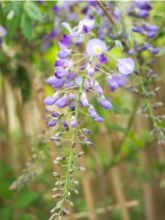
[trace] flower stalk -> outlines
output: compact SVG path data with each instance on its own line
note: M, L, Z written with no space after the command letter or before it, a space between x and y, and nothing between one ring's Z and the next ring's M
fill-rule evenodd
M76 127L72 128L72 143L69 151L69 155L67 158L68 163L65 166L67 167L64 183L65 183L64 186L62 198L59 209L58 208L58 213L53 213L53 214L50 218L50 220L55 219L55 220L59 220L63 215L65 215L69 214L69 212L65 207L72 188L73 177L73 173L75 168L74 164L74 160L75 152L74 147L75 147L77 142L77 138L78 126L74 126ZM78 124L79 122L79 116L80 110L79 112L80 106L80 99L83 91L85 76L83 76L82 79L82 81L77 94L75 106L75 118L77 122ZM54 209L53 210L54 212Z

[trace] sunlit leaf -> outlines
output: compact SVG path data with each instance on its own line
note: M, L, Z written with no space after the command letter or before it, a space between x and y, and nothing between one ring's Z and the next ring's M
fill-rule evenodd
M42 21L42 14L38 6L33 2L26 2L25 7L26 14L30 17L28 18L30 18L37 21Z

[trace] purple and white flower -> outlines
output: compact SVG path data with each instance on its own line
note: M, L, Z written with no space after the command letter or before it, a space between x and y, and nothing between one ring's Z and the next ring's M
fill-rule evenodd
M6 36L7 32L7 31L1 24L0 27L0 38L4 38Z
M55 105L60 108L64 108L64 107L68 106L69 102L68 97L68 95L65 95L61 97L56 100Z
M72 115L71 122L71 127L74 128L77 126L77 120L74 115L73 117Z
M108 81L109 87L111 90L112 91L114 91L119 88L125 86L126 82L127 84L128 78L126 75L118 74L113 76L108 77Z
M107 51L107 47L104 41L103 41L99 39L93 38L95 39L92 39L88 42L86 47L86 51L89 56L97 56L102 54Z
M85 92L82 92L80 99L82 107L83 106L84 107L88 107L89 105L89 103Z
M117 66L119 72L124 75L128 75L132 74L133 70L134 72L135 64L132 58L125 58L123 59L118 59L117 62L116 66Z
M58 120L56 119L54 119L48 122L48 126L51 127L55 126L58 122Z
M98 103L103 107L108 110L110 110L112 107L112 105L109 100L108 100L103 96L102 96L98 98Z
M93 29L94 25L94 19L86 18L85 18L79 22L78 27L78 33L87 33L91 31Z

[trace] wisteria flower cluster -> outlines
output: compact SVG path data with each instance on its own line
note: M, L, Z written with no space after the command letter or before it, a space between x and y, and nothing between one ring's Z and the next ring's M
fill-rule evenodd
M103 90L100 85L97 79L97 75L103 65L109 61L105 55L107 52L107 47L104 41L97 39L90 39L86 45L86 49L79 56L77 50L74 54L69 47L71 44L79 42L81 37L81 41L83 41L83 33L88 33L93 25L93 21L89 20L81 20L78 26L78 31L74 32L68 24L64 24L69 30L71 35L64 35L60 41L59 46L60 46L60 50L58 54L58 57L55 63L55 74L47 79L47 83L57 90L56 91L53 96L47 98L43 101L47 105L51 105L55 104L59 108L71 107L70 108L75 110L76 95L77 91L83 83L82 90L80 96L80 102L82 107L89 107L89 115L97 121L99 121L100 117L94 117L92 113L94 112L93 106L88 101L87 97L90 93L94 93L97 97L98 103L105 108L109 110L112 106L110 102L105 98L103 94ZM127 81L129 75L133 73L134 68L135 64L132 58L124 58L122 59L118 59L116 63L116 70L119 74L112 74L105 72L104 74L107 79L110 88L114 90L118 88L124 86ZM48 123L49 127L55 125L58 120L54 120ZM53 113L52 116L57 116L57 114ZM75 58L77 54L78 59Z
M54 90L54 95L47 97L44 101L45 105L53 107L51 110L52 112L48 122L48 126L56 128L55 132L50 139L58 146L61 147L65 144L69 147L61 152L61 156L56 158L54 162L56 164L61 164L67 167L67 172L65 177L61 178L62 180L56 182L54 190L56 192L54 196L59 199L54 209L52 209L52 214L50 219L58 218L69 213L67 206L71 203L69 197L71 191L74 190L74 184L76 181L74 178L74 172L76 169L83 170L85 169L81 167L76 168L73 158L78 157L83 153L75 154L74 147L82 144L88 146L93 144L91 140L89 140L88 135L91 131L87 128L83 128L82 118L86 116L91 118L95 121L100 123L104 121L104 120L97 112L91 100L95 98L100 106L109 111L113 106L111 102L107 97L101 84L101 78L109 87L109 91L114 91L119 88L125 86L130 76L135 71L135 63L133 59L128 56L119 59L115 59L109 56L110 52L108 49L109 47L106 42L98 38L92 38L92 32L95 27L95 22L93 16L87 16L79 22L77 26L73 28L69 24L64 22L62 25L67 29L68 33L62 36L59 42L59 51L54 65L55 69L54 75L50 76L47 80L47 82ZM110 69L107 64L108 64L109 60L114 62L114 68ZM60 176L59 174L55 173L54 176Z
M74 185L78 183L75 177L75 170L84 171L85 168L77 166L75 160L81 156L83 152L77 153L81 145L89 146L94 145L88 137L90 133L90 129L83 126L84 119L88 118L100 123L104 123L104 119L96 110L93 100L97 101L98 105L102 108L109 111L113 108L113 101L108 98L108 93L113 92L122 87L136 94L143 99L141 111L145 117L150 118L153 124L153 131L158 131L158 138L160 143L164 143L164 129L160 126L164 116L155 116L154 110L162 104L158 103L150 103L149 98L151 98L158 92L158 87L150 91L151 84L157 77L152 67L154 55L158 54L160 49L154 46L152 42L156 37L159 30L157 26L149 23L148 19L152 7L149 1L133 1L121 10L117 3L111 2L90 1L83 4L81 12L84 17L80 22L73 27L72 26L77 20L77 15L73 7L78 3L69 2L53 6L53 12L59 14L56 24L61 32L66 33L61 36L55 27L45 41L49 44L49 40L60 35L59 46L59 51L54 65L55 69L54 74L47 79L47 83L53 88L54 94L46 98L44 102L51 113L48 119L48 126L52 127L53 133L51 140L61 149L66 146L61 152L59 156L53 162L62 166L67 167L66 175L62 176L58 173L54 172L54 176L58 179L53 190L55 192L54 196L57 200L55 207L52 210L50 219L60 219L69 213L69 207L72 203L70 197L72 191L78 193ZM118 58L114 58L111 52L113 48L118 44L126 56ZM70 23L64 22L61 25L60 14L60 10L70 10L71 7L72 13L70 16L62 15ZM134 72L135 83L131 86L126 85L130 77ZM124 18L126 15L131 17L131 26L129 23L129 33L127 32L128 28ZM143 52L147 52L149 60L143 59ZM136 40L137 33L142 36L143 40ZM102 17L97 25L96 21L97 17Z
M89 100L91 98L89 97L92 93L96 97L99 104L104 108L108 110L112 107L111 102L104 96L102 87L97 79L100 72L106 78L110 88L113 91L120 87L122 87L126 84L129 75L133 73L135 64L132 58L125 58L116 60L116 70L112 70L118 74L113 74L107 71L102 72L102 67L108 62L108 58L106 57L107 49L105 42L99 39L94 38L89 40L85 39L84 35L91 31L94 25L93 19L85 19L80 21L76 31L70 27L70 25L66 23L62 24L68 29L71 35L63 35L59 43L60 51L58 52L57 59L55 63L55 74L47 79L47 83L51 85L55 89L55 93L51 96L45 99L44 102L47 105L54 105L58 108L68 108L72 111L72 115L70 119L64 113L61 118L59 113L55 112L52 113L52 120L48 122L48 126L52 127L62 122L62 126L69 129L69 127L75 128L78 124L78 119L75 114L76 112L76 104L80 106L88 109L88 113L94 120L98 122L102 122L103 120L96 112ZM77 50L80 46L80 42L84 44L86 43L83 41L87 41L85 49L82 54Z
M56 54L54 65L54 71L45 82L51 87L52 94L43 100L46 110L46 122L49 128L50 134L50 139L58 149L58 155L53 161L55 166L59 166L58 172L54 171L53 174L56 180L53 190L53 197L55 200L55 204L51 211L50 220L61 220L68 214L73 203L71 199L72 193L79 193L76 187L78 183L76 176L76 171L85 171L84 167L79 165L78 159L84 154L83 147L92 147L94 144L90 138L91 128L90 123L104 124L104 115L101 111L113 112L114 105L113 92L122 88L131 94L131 97L136 97L138 101L134 114L141 113L152 125L152 134L157 134L157 139L160 144L165 144L165 129L163 126L164 115L159 115L155 114L155 110L163 104L159 102L155 102L155 97L159 90L159 87L154 88L159 78L153 67L154 60L160 50L155 44L155 40L159 33L159 28L154 24L150 23L150 13L152 10L152 5L148 0L142 1L119 2L117 1L65 1L61 0L56 2L51 11L54 17L53 24L48 34L43 36L41 40L41 46L43 54L54 42L59 50ZM32 160L34 164L28 163L26 168L21 176L11 185L11 189L21 188L25 184L41 173L43 165L46 160L45 152L41 151L38 156L34 154ZM38 13L35 6L32 2L33 7L26 16L22 16L20 27L27 39L29 31L31 31L36 21L40 21L34 12ZM0 24L0 46L6 47L4 38L10 30ZM47 1L42 0L35 3L44 7L48 6ZM49 23L49 15L44 17L47 23ZM32 28L27 27L23 23L31 25ZM120 52L116 55L112 55L114 51ZM30 48L35 47L31 41ZM127 138L125 134L121 137ZM129 129L126 126L126 133Z
M145 117L151 119L153 126L152 132L157 134L158 143L163 144L165 143L165 131L162 125L164 119L164 115L160 116L155 116L155 112L154 112L157 108L162 106L162 103L153 101L153 97L156 96L157 92L159 91L159 87L153 88L151 91L151 85L154 81L159 79L158 74L154 70L152 66L154 62L154 56L158 54L160 50L160 48L154 46L152 42L157 35L158 31L158 26L148 23L148 18L152 9L151 4L147 1L143 1L141 2L133 2L130 8L129 15L135 17L134 24L131 30L135 33L137 33L143 37L143 42L137 42L135 39L134 47L129 50L129 54L133 54L139 64L139 68L138 72L139 74L138 78L139 83L136 88L135 91L139 94L144 97L144 102L141 111ZM148 51L149 55L149 60L143 59L143 53ZM142 69L142 67L145 68L146 69ZM151 99L151 101L148 100Z
M123 144L125 139L129 139L128 133L137 113L143 116L149 125L151 133L159 144L165 145L165 132L164 123L165 115L158 115L155 111L164 104L156 101L156 96L159 90L158 84L159 76L153 67L156 58L159 54L160 50L156 45L156 40L159 36L159 27L149 18L152 11L152 4L149 0L124 2L116 1L100 1L96 0L80 1L69 1L61 0L56 2L53 7L43 0L34 2L22 3L18 8L11 5L10 14L7 13L8 9L5 9L4 17L0 25L0 46L2 49L2 59L16 57L16 61L12 62L11 66L21 67L27 71L27 76L31 76L28 69L28 65L20 57L19 48L14 55L8 56L8 51L12 50L12 44L7 45L10 38L21 39L22 46L27 39L30 50L26 52L24 57L29 65L30 61L28 57L33 58L31 48L36 48L41 43L38 57L42 55L52 44L56 43L56 55L52 74L46 81L52 94L43 100L45 107L45 120L49 128L50 134L50 139L58 151L58 155L53 161L54 165L59 166L58 172L54 171L55 182L52 195L55 200L55 204L51 210L50 220L61 220L68 215L73 204L71 197L73 193L79 193L76 186L78 183L76 176L78 171L82 172L85 171L85 167L79 165L79 159L84 153L83 148L91 149L94 145L93 141L90 136L91 132L91 123L98 125L105 123L105 128L109 126L102 113L104 110L108 113L113 112L115 104L113 97L114 92L122 89L129 93L132 98L136 97L132 112L128 113L130 116L130 122L128 119L128 127L123 125L122 130L126 130L120 136L116 155L120 162L120 155L122 155L123 160ZM51 154L49 150L41 149L33 154L22 174L11 186L10 189L19 189L37 176L41 174L47 156ZM29 33L33 33L33 27L37 22L41 22L44 28L36 28L36 33L31 39ZM51 9L52 16L42 16L42 6ZM46 27L50 29L48 34L43 33L45 29L44 23L46 20ZM14 21L11 30L12 25L8 25L8 19ZM113 162L113 158L106 165L110 167ZM49 21L54 16L52 27ZM120 98L124 100L123 93ZM5 2L1 5L5 8ZM37 43L32 41L37 39ZM4 68L4 72L9 69ZM122 153L118 156L118 152Z

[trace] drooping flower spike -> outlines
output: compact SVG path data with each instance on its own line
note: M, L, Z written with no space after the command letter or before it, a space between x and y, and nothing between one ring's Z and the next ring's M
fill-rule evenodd
M108 62L108 47L104 41L98 38L92 38L90 33L94 27L94 18L85 18L80 21L76 27L73 27L67 23L61 24L68 30L68 34L62 36L59 43L59 51L57 54L57 58L54 65L55 69L54 74L47 79L47 83L54 89L54 94L44 100L44 104L51 107L49 111L53 111L49 117L48 126L56 129L56 133L50 138L56 145L61 147L65 143L73 148L79 143L84 145L91 146L92 143L87 136L90 130L82 128L81 115L86 116L99 123L103 122L104 118L99 115L96 110L94 105L91 102L91 98L95 98L99 105L106 110L110 111L113 106L110 100L107 98L108 94L104 94L104 89L102 86L102 82L99 78L104 78L104 79L111 90L115 90L123 86L127 83L129 76L133 73L135 66L134 61L130 58L122 58L114 61L115 65L114 69L110 70L107 64ZM69 179L69 183L71 186L73 169L74 170L72 162L74 155L72 152L69 156L65 156L65 160L68 166L67 179ZM52 216L61 213L57 204L55 210L52 211ZM60 209L64 211L65 197L62 198ZM55 164L60 164L64 159L61 157L55 160ZM62 190L65 195L67 189L64 187Z

